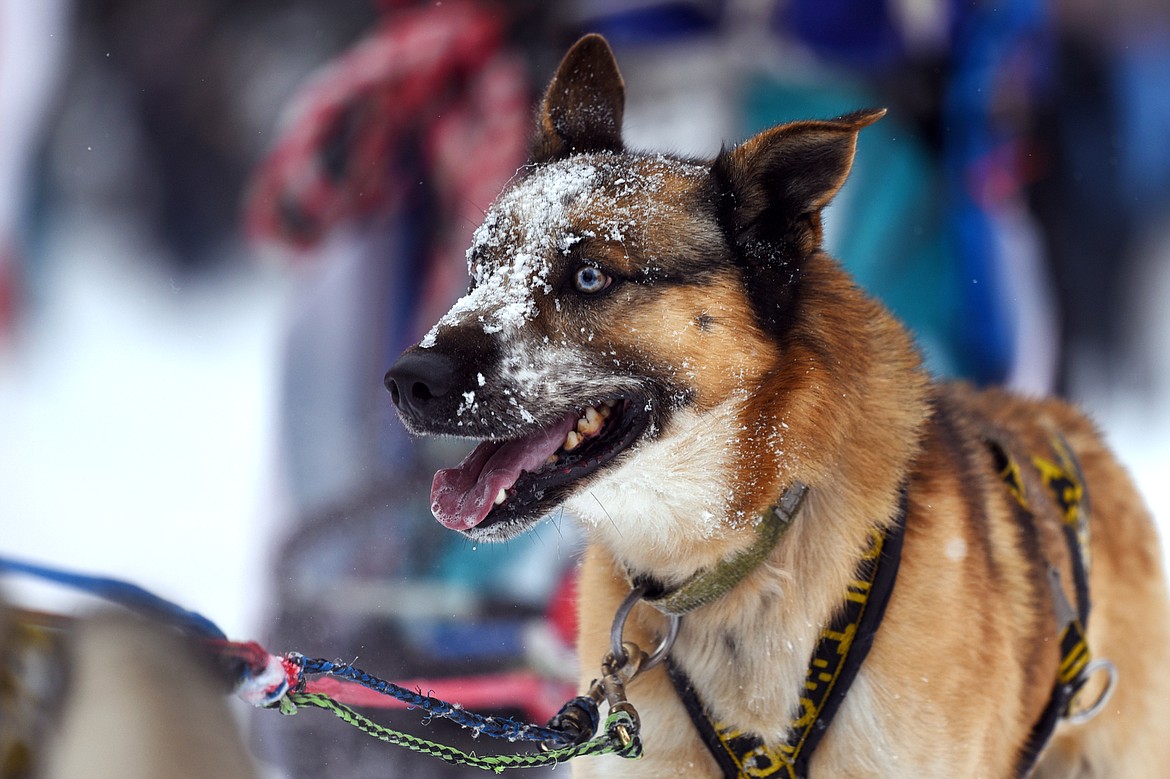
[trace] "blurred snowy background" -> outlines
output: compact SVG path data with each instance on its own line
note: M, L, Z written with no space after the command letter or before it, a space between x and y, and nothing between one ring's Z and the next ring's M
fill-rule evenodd
M252 258L238 230L242 185L272 139L278 113L298 83L375 17L364 1L347 3L87 2L4 0L0 7L0 101L6 127L0 143L0 516L5 553L131 578L216 617L233 636L254 631L265 556L278 517L277 450L283 341L300 284L293 272Z
M415 3L387 0L0 0L0 497L0 553L127 578L209 616L234 637L271 639L274 649L361 656L371 670L431 675L548 663L572 628L548 594L565 590L576 547L569 522L505 549L479 549L438 532L425 507L430 462L455 456L443 444L409 447L380 383L389 361L463 289L462 251L480 210L521 160L531 104L567 45L583 30L607 33L627 76L630 145L704 155L775 122L886 104L891 114L863 136L856 173L829 217L833 252L917 330L932 367L941 374L1010 383L1027 392L1061 391L1090 409L1135 475L1170 538L1170 497L1160 489L1170 469L1170 113L1170 17L1157 1L1017 0L993 4L918 0L745 0ZM59 594L5 581L6 591L72 608ZM383 775L374 756L346 775ZM540 712L533 700L509 706Z

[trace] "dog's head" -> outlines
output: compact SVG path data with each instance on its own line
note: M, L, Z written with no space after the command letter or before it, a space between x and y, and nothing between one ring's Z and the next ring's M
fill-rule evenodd
M387 372L386 384L405 424L414 434L462 436L481 441L460 465L435 474L432 509L442 524L478 539L510 538L568 500L579 507L634 461L654 462L640 486L627 481L621 494L643 506L675 488L670 480L702 481L710 464L696 447L722 451L731 437L752 433L735 429L738 409L780 358L801 292L802 267L821 244L821 211L846 178L859 129L880 118L882 111L863 112L831 121L803 122L774 128L707 162L628 152L620 138L625 89L611 50L602 38L588 35L569 51L543 97L531 159L490 209L468 252L471 290Z

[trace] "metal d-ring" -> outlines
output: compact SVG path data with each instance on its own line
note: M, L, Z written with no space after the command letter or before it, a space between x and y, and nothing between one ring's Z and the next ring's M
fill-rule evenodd
M624 665L629 659L623 643L623 634L626 621L635 604L645 596L646 585L639 585L634 587L616 611L611 631L611 654L615 662ZM655 649L638 668L638 672L643 672L659 664L670 650L678 634L681 618L677 615L668 615L668 625L666 634Z
M1117 670L1115 665L1110 659L1098 658L1089 662L1082 671L1082 676L1087 678L1096 672L1102 670L1106 673L1106 685L1095 701L1086 708L1075 711L1071 711L1065 716L1068 722L1075 725L1080 725L1090 720L1100 712L1108 701L1114 691L1117 679ZM1077 700L1075 694L1069 706Z

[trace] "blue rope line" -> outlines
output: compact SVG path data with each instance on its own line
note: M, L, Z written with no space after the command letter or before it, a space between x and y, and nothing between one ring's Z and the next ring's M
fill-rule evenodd
M520 722L507 717L486 717L463 709L447 702L409 690L379 678L345 663L336 663L321 659L311 659L299 657L304 673L332 675L361 685L378 693L392 697L410 706L419 708L434 716L448 719L467 729L495 738L503 738L512 742L521 741L539 741L560 746L572 743L572 736L563 731Z
M554 727L542 727L508 718L479 715L447 702L415 692L381 679L348 664L319 659L308 659L296 653L287 656L300 665L304 673L329 675L345 679L424 711L433 716L448 719L462 727L487 736L512 741L543 742L546 748L565 748L579 744L597 728L596 704L585 698L571 700L561 712L571 707L589 709L590 733L577 733L555 727L561 715L554 719ZM145 615L160 619L201 639L226 641L226 635L214 623L196 612L185 609L138 586L116 578L93 576L43 566L0 556L0 574L22 574L69 587L101 598Z
M215 640L226 640L226 636L221 629L210 620L196 612L187 610L136 585L115 578L94 576L45 567L0 556L0 573L22 574L63 585L79 591L94 595L142 614L161 619L198 637Z

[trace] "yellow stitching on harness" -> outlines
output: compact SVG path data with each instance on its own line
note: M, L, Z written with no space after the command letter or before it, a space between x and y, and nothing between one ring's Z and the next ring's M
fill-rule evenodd
M1061 636L1061 645L1064 646L1069 631L1076 630L1076 639L1074 644L1065 650L1061 662L1058 678L1061 684L1069 684L1076 680L1090 660L1089 650L1078 620L1067 626Z
M1035 455L1031 460L1039 472L1044 485L1052 492L1061 510L1064 523L1075 524L1079 522L1081 514L1081 504L1083 497L1083 487L1070 469L1041 457Z
M801 714L790 723L790 729L800 734L796 743L785 743L772 747L757 741L755 737L721 721L712 721L712 726L724 749L736 766L740 776L767 779L774 777L796 778L795 765L809 734L814 728L844 667L846 659L857 634L863 611L869 599L885 539L881 531L875 530L870 533L869 544L860 559L872 563L863 569L870 579L855 576L848 584L846 600L851 620L839 631L826 626L821 632L816 655L811 661L804 684L805 694L799 699ZM737 748L737 740L743 745Z
M1043 485L1055 501L1067 534L1074 538L1078 547L1072 554L1080 554L1082 565L1086 570L1089 564L1089 532L1082 473L1064 438L1056 437L1050 442L1056 459L1033 455L1028 459L1036 469ZM1081 620L1074 616L1062 629L1059 636L1061 655L1058 677L1059 684L1066 687L1073 686L1078 687L1084 683L1084 673L1092 658ZM1000 472L1010 492L1019 499L1019 470L1012 458L1004 452L1008 464ZM1075 691L1067 700L1062 716L1067 716L1075 696Z
M1060 463L1037 456L1031 458L1041 477L1043 484L1052 494L1056 500L1062 515L1062 521L1075 532L1086 570L1091 563L1089 530L1085 508L1085 492L1080 469L1063 438L1057 437L1051 443Z

